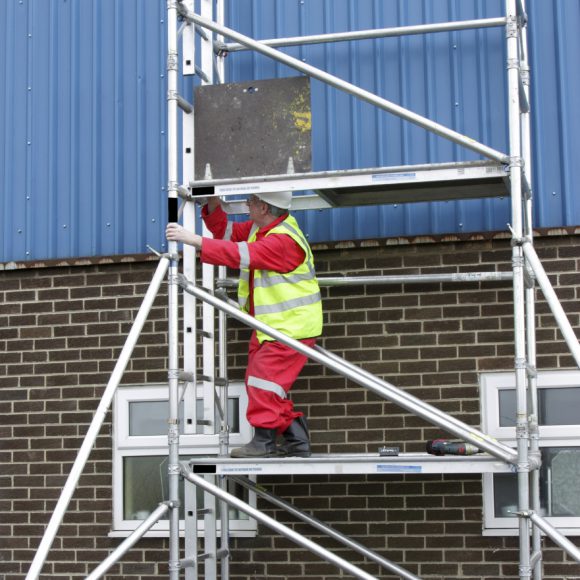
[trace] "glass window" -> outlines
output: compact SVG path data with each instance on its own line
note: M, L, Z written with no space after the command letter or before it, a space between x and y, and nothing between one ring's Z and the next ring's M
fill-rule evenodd
M580 420L578 412L580 408L580 387L568 387L562 388L539 389L538 395L539 425L571 425L578 424Z
M543 450L543 484L542 488L546 497L547 515L552 516L580 516L580 495L578 491L577 483L580 479L580 448L568 447L570 448L550 448Z
M577 411L580 407L580 371L555 371L537 374L539 438L542 463L540 471L540 514L567 535L580 535L580 495L577 491L577 483L580 479L580 415ZM513 373L491 373L480 376L482 427L485 432L499 440L515 447L516 441L515 427L516 405L515 377ZM495 535L515 533L517 528L518 492L518 474L495 473L485 474L483 479L484 507L484 534Z
M168 385L149 385L145 386L124 386L119 388L115 397L113 413L114 422L113 475L113 535L122 535L133 530L162 502L168 500L168 421ZM201 423L196 426L191 419L186 419L188 406L195 407L197 419L203 418L203 400L194 398L194 391L185 394L179 408L180 424L180 460L186 461L195 456L217 455L219 451L219 433L201 433L218 430L221 421L219 409L215 414L215 428ZM244 384L239 382L230 385L228 391L228 404L229 438L231 446L243 445L251 439L251 428L246 419L247 399ZM256 523L244 513L229 507L230 532L234 535L255 535ZM246 501L255 502L254 495L228 480L228 490ZM148 535L167 535L170 522L166 519L157 522L151 529ZM180 517L183 527L184 509L184 485L183 480L180 484ZM204 494L202 490L197 489L197 506L203 506ZM218 527L222 502L218 502ZM203 531L203 519L200 519L200 527Z
M573 425L580 423L577 410L580 409L580 387L564 387L562 388L538 388L538 404L539 424L544 426ZM501 389L498 394L499 399L500 421L500 427L513 427L516 423L516 393L515 388L509 389Z
M553 516L576 517L580 516L580 495L571 483L580 479L580 448L545 448L541 449L542 465L540 472L540 507L542 516ZM517 480L517 474L494 474L493 478L494 512L495 517L515 517L518 507Z
M137 436L163 435L167 433L168 400L162 400L160 401L131 401L129 404L129 436ZM182 401L179 412L180 422L179 429L181 435L184 431L183 428L184 406Z
M123 494L123 520L142 520L149 516L160 503L169 499L167 491L168 489L167 456L142 456L138 457L124 457L123 464L124 487ZM228 492L234 493L244 501L248 501L248 493L245 489L231 481L228 481ZM229 513L230 519L247 520L249 516L231 507ZM182 483L179 490L180 508L180 519L184 519L184 487ZM197 501L199 506L203 506L203 490L197 488ZM220 516L221 502L218 502L218 519ZM183 456L179 459L186 462L189 456Z
M240 433L240 402L239 398L234 398L230 397L228 400L228 418L230 429L230 433ZM203 401L200 399L196 399L197 417L200 418L203 416ZM221 418L218 410L216 408L215 419L216 424L219 424Z
M498 392L499 400L499 423L501 427L515 427L516 423L516 394L515 389L504 389Z

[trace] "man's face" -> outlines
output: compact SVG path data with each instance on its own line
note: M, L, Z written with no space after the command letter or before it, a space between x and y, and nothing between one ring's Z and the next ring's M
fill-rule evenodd
M267 204L255 196L251 194L246 201L249 209L249 213L250 219L256 223L259 227L263 225L264 218L267 214Z

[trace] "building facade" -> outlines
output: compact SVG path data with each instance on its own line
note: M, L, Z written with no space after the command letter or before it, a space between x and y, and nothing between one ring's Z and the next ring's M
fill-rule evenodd
M2 272L0 316L2 443L2 509L0 573L5 580L16 580L24 577L155 268L150 256L133 256L117 259L26 264ZM511 282L463 282L325 288L324 293L325 330L320 345L469 424L481 425L481 377L509 372L513 367L513 318ZM387 474L367 476L267 476L257 481L271 491L422 578L496 579L518 577L518 538L505 530L484 535L486 492L482 474L456 475ZM396 445L406 452L423 452L428 440L447 436L443 431L310 361L293 391L293 399L309 418L315 453L373 453L382 445ZM319 277L494 271L510 270L510 240L502 233L474 238L393 238L314 246ZM43 570L43 578L84 578L120 541L124 534L115 529L114 502L130 498L129 480L120 485L114 474L116 406L104 425ZM251 532L232 539L231 578L338 578L338 570L260 525L257 535ZM167 297L162 287L118 391L166 383ZM541 232L536 247L575 330L580 324L578 304L578 232ZM150 579L167 573L167 538L145 537L105 577ZM538 298L538 368L566 370L575 368L547 306ZM381 578L393 577L351 551L321 537L319 533L259 499L258 507ZM549 541L544 539L544 578L563 579L580 575L580 567ZM248 330L234 321L230 326L230 381L243 379ZM565 449L574 449L573 431Z

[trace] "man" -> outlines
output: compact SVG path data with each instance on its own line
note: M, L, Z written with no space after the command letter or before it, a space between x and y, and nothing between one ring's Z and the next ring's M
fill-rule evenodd
M201 260L206 263L240 269L238 300L241 308L266 324L311 347L322 330L322 311L320 291L316 278L311 248L296 221L289 213L292 196L290 191L252 194L247 201L251 220L239 223L229 222L218 198L211 198L202 211L202 218L214 237L208 238L193 234L175 223L168 224L166 234L168 240L186 243L200 250ZM293 403L287 395L306 362L306 356L258 331L254 331L250 339L248 362L245 379L248 398L247 417L255 432L252 440L247 445L231 450L231 457L272 457L281 455L307 457L311 455L308 427L303 413L295 411ZM282 435L284 442L279 448L275 442L278 435Z

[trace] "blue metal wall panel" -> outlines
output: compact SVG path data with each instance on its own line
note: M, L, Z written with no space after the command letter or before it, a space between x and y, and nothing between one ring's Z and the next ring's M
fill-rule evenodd
M580 40L577 30L580 23L580 3L573 0L546 3L539 0L534 1L534 19L530 21L532 69L532 97L535 110L533 118L533 131L535 147L535 187L536 193L535 220L538 225L548 227L568 225L578 225L580 216L577 180L573 180L573 172L580 155L580 117L578 113L577 102L580 91Z
M131 0L3 0L0 4L0 71L5 82L0 92L0 174L2 221L0 240L0 261L24 260L146 252L146 243L161 248L166 211L166 83L166 2Z
M162 249L166 204L166 43L165 0L5 0L0 3L0 74L5 81L0 92L0 207L1 211L0 262L144 252L147 243ZM499 28L288 48L283 51L503 151L507 149L504 31ZM576 0L528 0L533 105L535 224L540 227L580 225L580 207L572 172L580 153L580 116L575 112L575 98L580 92L580 35L580 3ZM312 81L314 169L339 169L475 159L476 155L319 82ZM504 0L226 0L227 24L255 39L499 16L503 14ZM509 200L481 200L345 209L297 214L313 241L502 230L509 219ZM228 80L236 81L294 75L296 71L253 53L234 53L227 58ZM183 93L191 96L191 79L185 79Z

